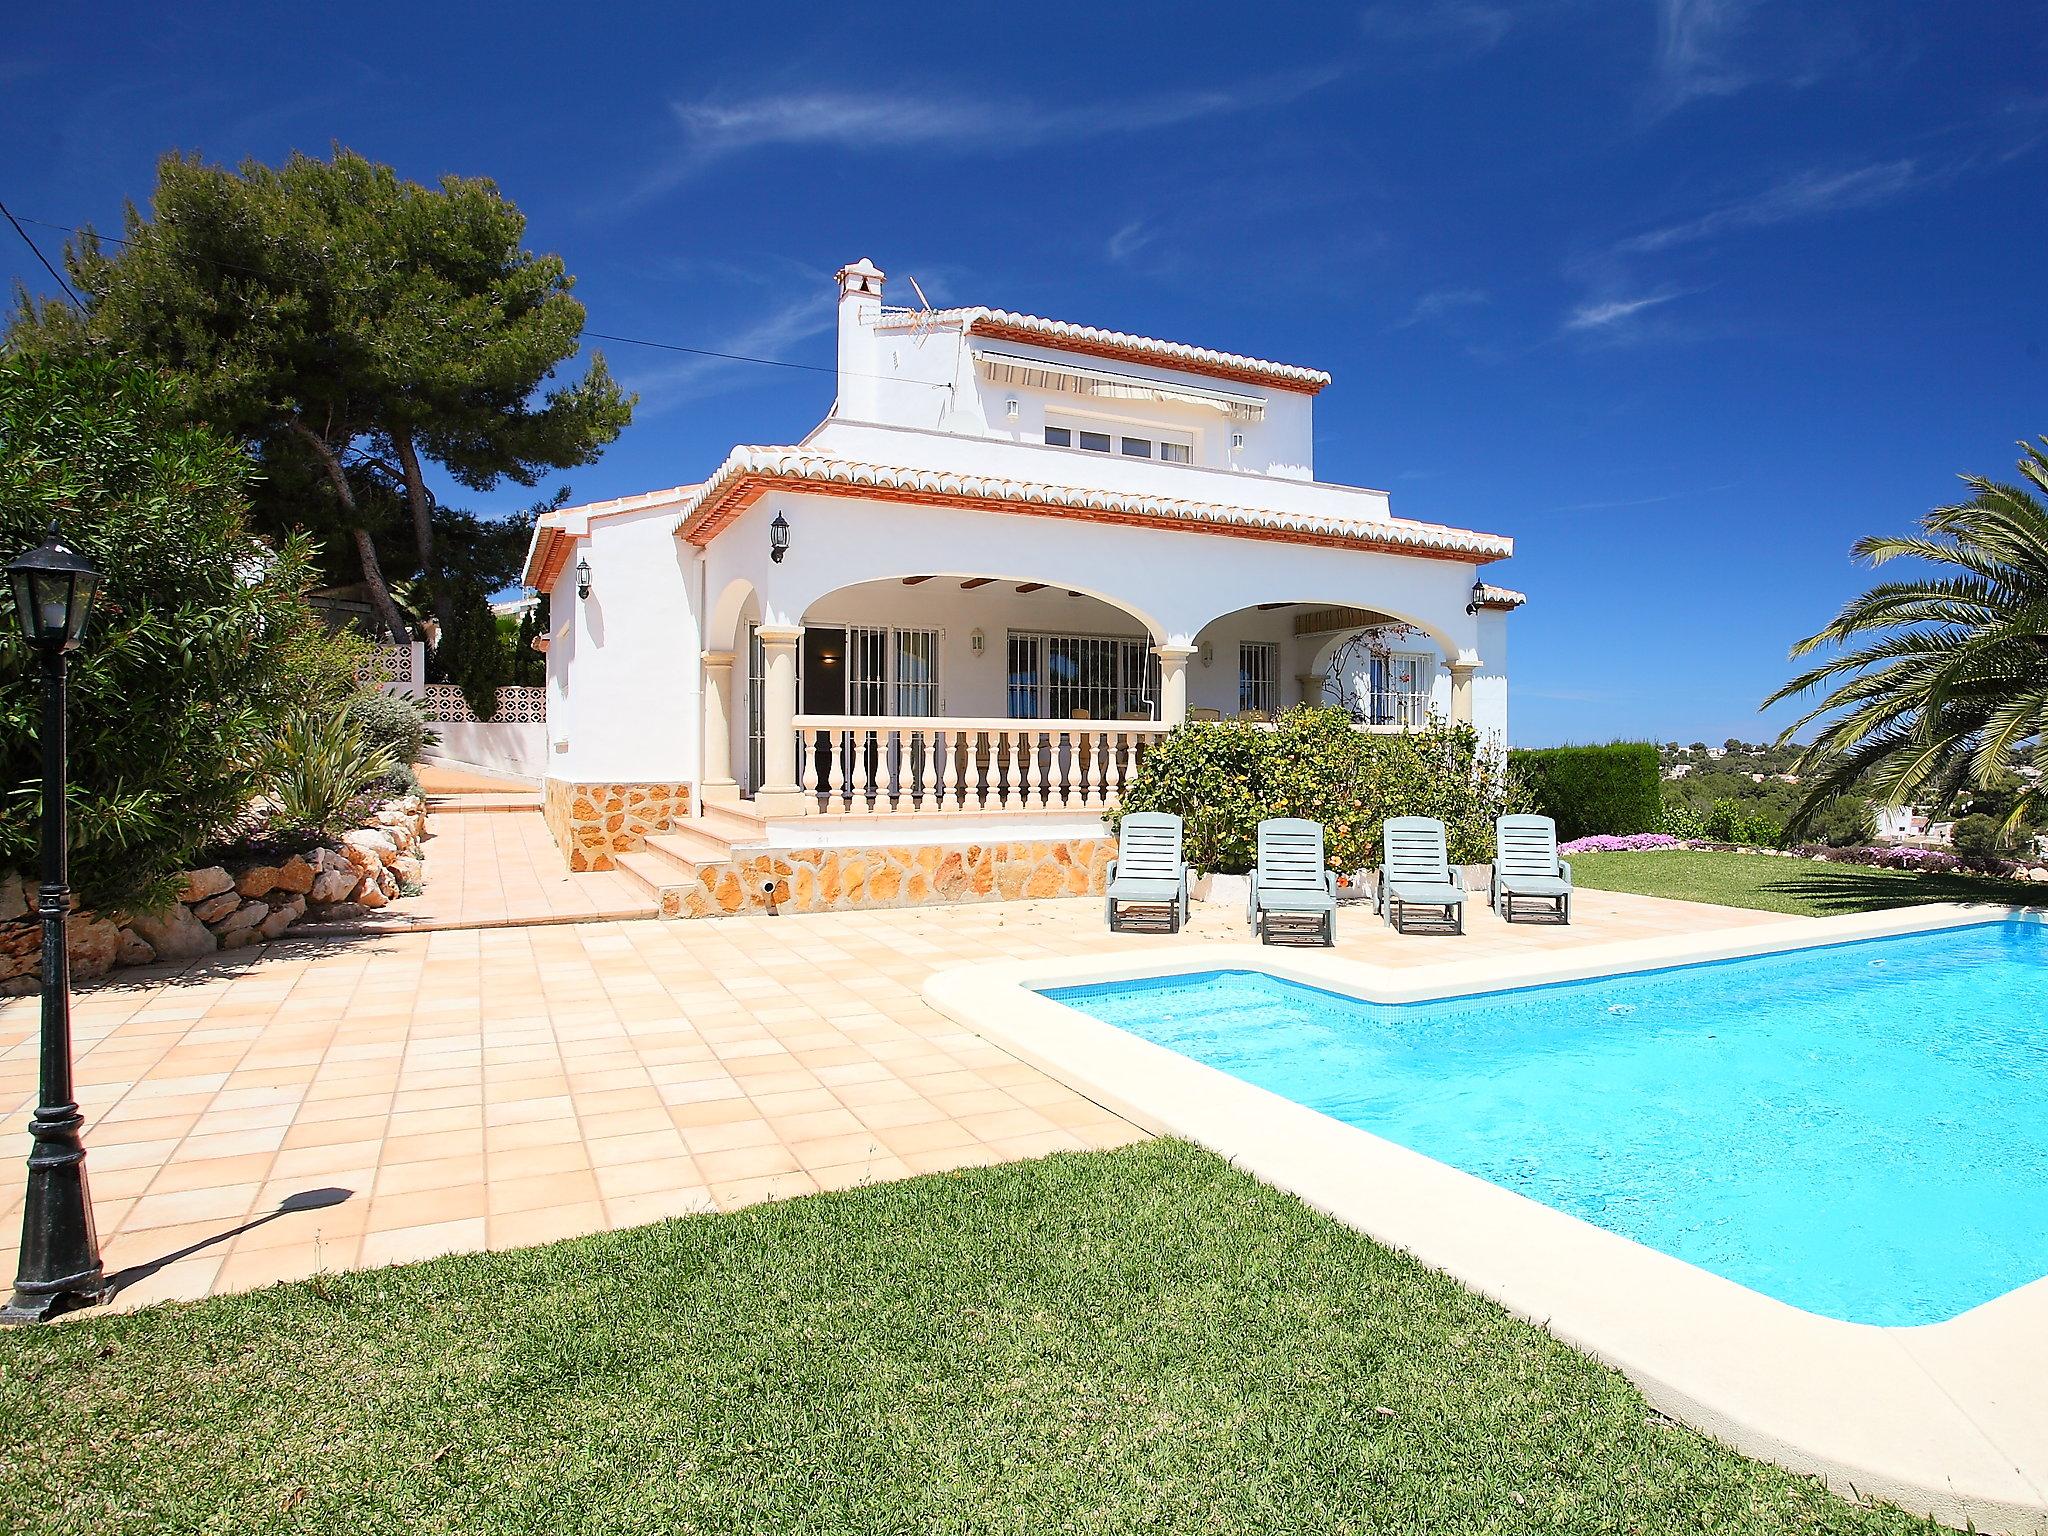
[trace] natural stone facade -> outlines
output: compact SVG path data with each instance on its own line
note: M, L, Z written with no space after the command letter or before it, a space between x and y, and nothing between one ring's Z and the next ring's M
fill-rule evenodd
M271 940L309 916L322 922L352 917L386 905L408 885L424 884L425 811L422 801L408 797L379 807L369 825L346 833L338 847L319 846L269 862L210 866L185 872L175 900L163 913L102 915L79 908L67 918L67 941L73 979L94 979L120 967L191 958ZM0 995L33 992L40 987L41 926L36 910L38 888L11 873L0 877Z
M692 786L688 783L578 783L552 778L544 781L543 813L549 832L573 872L600 871L615 868L615 855L640 850L648 833L665 831L692 815Z
M660 915L670 918L717 916L751 911L814 912L1101 894L1115 846L1113 838L1092 838L972 844L741 850L732 861L698 868L695 885L684 884L661 891Z

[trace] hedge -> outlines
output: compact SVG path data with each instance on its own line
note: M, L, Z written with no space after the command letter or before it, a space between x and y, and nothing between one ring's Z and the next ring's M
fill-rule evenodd
M1509 756L1540 811L1554 818L1562 841L1598 834L1620 835L1663 830L1663 807L1657 747L1647 742L1617 742L1612 744L1514 750Z
M1184 725L1147 751L1111 820L1139 811L1170 811L1183 817L1186 856L1194 867L1217 873L1242 873L1254 862L1257 822L1266 817L1304 817L1323 824L1329 864L1343 874L1377 865L1382 820L1393 815L1427 815L1445 822L1452 861L1473 864L1492 857L1494 818L1529 806L1498 750L1471 726L1434 721L1424 730L1388 735L1361 733L1344 711L1304 706L1288 710L1269 728L1238 720Z

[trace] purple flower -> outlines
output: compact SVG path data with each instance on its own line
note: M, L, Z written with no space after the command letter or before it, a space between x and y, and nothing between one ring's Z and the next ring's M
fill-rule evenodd
M1561 845L1559 850L1561 854L1601 852L1629 852L1680 847L1680 839L1665 833L1639 833L1627 835L1595 835L1579 838Z

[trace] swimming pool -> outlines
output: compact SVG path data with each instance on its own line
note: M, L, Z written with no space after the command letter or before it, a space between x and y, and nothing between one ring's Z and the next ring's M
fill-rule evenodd
M1257 972L1233 970L1045 989L1044 996L1337 1119L1810 1312L1851 1322L1903 1325L1942 1322L2048 1272L2048 926L2006 920L1726 961L1415 1003L1377 1004Z

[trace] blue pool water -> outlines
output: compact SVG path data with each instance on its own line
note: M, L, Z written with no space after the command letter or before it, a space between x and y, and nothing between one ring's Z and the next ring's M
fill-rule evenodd
M1252 972L1221 972L1052 990L1046 994L1087 1014L1426 1155L1814 1313L1867 1324L1904 1325L1940 1322L2048 1273L2048 925L1996 921L1934 933L1415 1004L1376 1005Z

